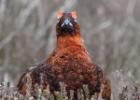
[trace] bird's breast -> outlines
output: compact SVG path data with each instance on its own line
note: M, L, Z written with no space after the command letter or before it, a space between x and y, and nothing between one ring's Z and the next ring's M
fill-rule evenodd
M73 47L69 48L61 50L57 50L57 52L54 52L53 57L52 55L48 62L52 64L52 67L53 71L55 74L58 80L65 83L66 84L68 89L74 89L74 90L78 88L80 88L84 85L82 84L86 84L89 79L91 79L93 71L91 70L90 70L92 65L91 62L90 58L88 54L84 48L78 47Z

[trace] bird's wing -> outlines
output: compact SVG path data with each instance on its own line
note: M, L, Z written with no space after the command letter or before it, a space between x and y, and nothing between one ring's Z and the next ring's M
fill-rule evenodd
M33 78L31 74L32 74L33 70L37 67L33 67L29 69L24 72L20 78L20 79L17 86L19 92L24 95L30 94L29 91L31 90L32 84L32 78Z
M40 65L31 68L26 71L21 77L19 82L17 86L18 90L21 94L26 95L30 94L33 95L32 93L36 92L34 91L37 86L42 86L43 91L44 89L48 88L48 85L51 85L49 89L53 89L52 90L54 89L53 87L55 87L55 89L58 89L59 89L59 81L57 81L56 76L53 72L52 70L52 66L49 64L38 64Z

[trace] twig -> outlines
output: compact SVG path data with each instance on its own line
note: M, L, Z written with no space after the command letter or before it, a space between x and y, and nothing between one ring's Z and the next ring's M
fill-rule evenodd
M7 37L0 42L0 50L11 41L16 34L16 32L11 32Z
M18 29L21 29L24 25L27 20L28 16L32 13L30 12L35 9L35 6L36 8L39 2L39 0L33 0L28 6L28 7L23 10L19 15L17 18L17 23Z

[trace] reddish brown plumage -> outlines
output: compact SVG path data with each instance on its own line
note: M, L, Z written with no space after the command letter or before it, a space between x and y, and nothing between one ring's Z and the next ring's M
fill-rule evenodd
M102 96L105 100L110 100L111 92L111 87L109 81L103 73L102 69L100 67L93 63L89 55L84 46L83 41L81 38L80 33L80 29L79 25L76 20L76 19L71 16L71 13L63 13L63 15L59 20L58 24L56 26L57 38L57 42L56 47L54 51L47 60L42 63L39 65L33 68L28 70L21 78L18 84L18 89L22 94L26 95L28 90L29 91L33 94L35 86L38 85L42 85L44 90L48 88L47 86L49 85L49 87L52 93L55 91L59 91L60 89L59 82L63 82L66 86L67 91L71 90L78 91L76 90L82 88L84 84L88 85L90 91L90 95L97 94L97 96L100 92ZM76 94L74 100L77 100ZM30 85L27 81L31 81ZM29 90L27 88L28 86Z

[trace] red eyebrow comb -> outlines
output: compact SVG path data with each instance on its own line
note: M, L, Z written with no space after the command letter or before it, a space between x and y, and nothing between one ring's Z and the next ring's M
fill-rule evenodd
M60 9L58 12L57 10L57 19L60 19L62 17L63 13Z
M72 11L71 14L74 19L78 18L77 17L77 12L76 11Z

